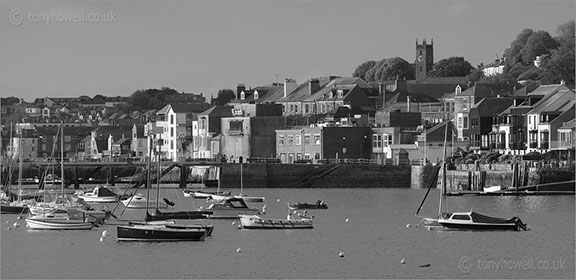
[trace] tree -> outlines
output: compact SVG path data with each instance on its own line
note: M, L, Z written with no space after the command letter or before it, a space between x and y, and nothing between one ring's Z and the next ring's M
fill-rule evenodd
M235 94L233 90L231 89L220 89L217 94L217 97L213 105L217 106L221 105L225 105L229 103L231 101L235 99Z
M530 36L527 40L526 43L520 51L522 57L522 61L524 65L528 65L532 64L536 57L541 55L550 54L552 50L559 48L559 43L551 37L549 33L545 31L537 31Z
M521 33L517 35L516 39L511 43L509 48L505 50L505 57L507 57L511 66L522 63L522 57L520 52L525 45L528 39L534 32L532 29L524 29Z
M376 61L370 60L363 63L358 66L357 67L352 75L354 77L358 77L366 80L365 78L366 72L372 68L376 63Z
M462 57L449 57L451 58L441 60L434 64L433 69L429 72L429 76L434 77L463 77L469 75L474 68L471 64Z
M568 84L575 84L575 75L576 71L575 66L575 21L573 20L559 26L557 31L558 36L554 39L559 43L558 49L552 51L549 59L545 61L541 67L544 70L540 80L545 84L558 83L563 80Z
M382 82L388 80L393 80L397 78L414 79L415 75L411 64L399 57L390 58L381 60L375 63L373 67L366 71L364 79L369 82Z
M4 106L8 106L12 105L17 104L20 102L20 99L12 96L13 97L0 98L1 100L1 105Z
M127 101L128 104L145 111L145 110L156 109L160 109L166 105L165 100L166 96L175 94L179 94L177 91L168 87L163 87L160 89L156 89L138 90L129 97Z

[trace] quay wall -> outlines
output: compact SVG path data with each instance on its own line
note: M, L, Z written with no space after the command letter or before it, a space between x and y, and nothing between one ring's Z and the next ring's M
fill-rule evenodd
M242 165L242 171L239 163L218 163L222 168L222 188L239 188L242 179L244 188L394 188L427 188L434 178L438 166L371 165L367 164L286 164L252 163ZM469 165L465 170L462 165L453 170L447 170L447 190L483 190L478 186L512 186L513 172L510 163L500 165ZM126 178L142 172L142 167L131 165L108 168L89 166L65 166L65 176L68 185L76 185L113 182L114 178ZM553 168L531 164L523 173L523 185L533 185L574 180L574 170L567 168ZM39 177L44 173L38 166L24 165L24 178ZM180 179L180 168L175 168L161 179L166 183L178 183ZM15 183L18 173L17 168L12 170L12 179ZM7 178L7 170L3 167L2 181ZM436 186L440 187L441 177L440 173ZM96 179L92 182L87 181L88 177ZM54 173L60 175L57 167ZM75 182L72 178L79 178ZM185 171L190 175L190 170Z

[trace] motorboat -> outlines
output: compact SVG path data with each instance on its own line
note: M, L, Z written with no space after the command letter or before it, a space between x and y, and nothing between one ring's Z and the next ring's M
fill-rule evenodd
M257 215L239 215L242 228L251 229L309 229L313 228L313 224L312 219L309 218L293 219L291 214L289 214L286 219L278 219L262 218Z
M115 192L104 186L99 185L94 188L92 192L85 193L77 195L80 198L89 203L111 203L118 202L119 198L119 197Z
M320 200L319 200L315 203L303 203L299 202L293 203L289 203L289 208L293 210L314 209L328 209L326 203Z
M201 191L185 190L183 191L184 197L191 197L197 199L213 199L213 196L223 196L227 197L231 195L232 194L228 191L219 191L211 192Z
M247 202L256 202L260 203L265 202L265 197L252 196L248 196L242 193L241 193L238 195L233 196L236 198L240 198Z
M483 215L472 211L468 212L459 212L453 213L447 217L442 217L438 219L438 223L439 223L446 228L450 229L467 230L509 230L514 231L527 230L527 225L522 222L519 217L514 217L506 219L504 218L500 218Z
M256 208L252 208L248 207L244 200L240 198L230 197L224 200L211 204L205 209L214 213L209 218L222 219L234 219L239 218L239 215L246 214L257 214L260 210Z
M153 199L148 200L146 197L141 194L136 194L132 196L121 201L125 206L127 208L138 209L142 209L151 208L156 208L157 200ZM167 205L164 203L158 203L158 207L161 208L167 208Z

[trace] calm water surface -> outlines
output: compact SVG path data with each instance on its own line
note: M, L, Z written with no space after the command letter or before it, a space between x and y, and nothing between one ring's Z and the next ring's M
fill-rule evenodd
M448 197L449 211L467 211L473 209L481 213L503 217L518 215L532 230L525 232L497 232L431 231L415 226L420 220L413 215L426 190L397 189L245 189L248 195L266 196L267 217L285 218L288 201L314 202L320 198L327 203L329 210L309 210L309 214L314 215L315 228L307 230L241 230L230 220L216 220L213 236L202 242L128 243L116 242L115 226L108 225L88 231L30 231L24 226L13 228L17 215L1 215L1 279L54 279L233 278L328 278L332 279L373 278L575 278L575 196L475 197ZM179 190L164 189L161 196L176 202L176 209L190 209L207 206L206 202L183 197ZM433 190L422 212L433 216L438 207L438 192ZM142 217L142 210L125 211L121 218ZM100 238L105 228L112 234L101 243ZM264 204L251 204L260 208Z

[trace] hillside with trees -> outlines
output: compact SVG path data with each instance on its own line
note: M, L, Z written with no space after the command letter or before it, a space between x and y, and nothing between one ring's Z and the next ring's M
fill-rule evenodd
M485 77L482 72L483 64L474 67L462 57L452 57L438 61L434 65L432 70L427 74L431 77L441 77L466 76L468 81L473 82L503 84L516 84L519 77L523 78L529 69L532 73L526 84L532 87L538 84L548 84L559 83L563 80L568 84L575 84L575 21L572 20L558 26L555 38L545 31L536 31L527 28L521 31L511 43L509 48L503 51L506 62L504 73L496 76ZM352 76L362 78L368 82L380 82L394 79L398 77L409 79L414 79L414 70L412 64L399 57L395 57L378 61L370 60L357 66ZM541 57L541 63L539 68L534 67L534 61L537 57Z

